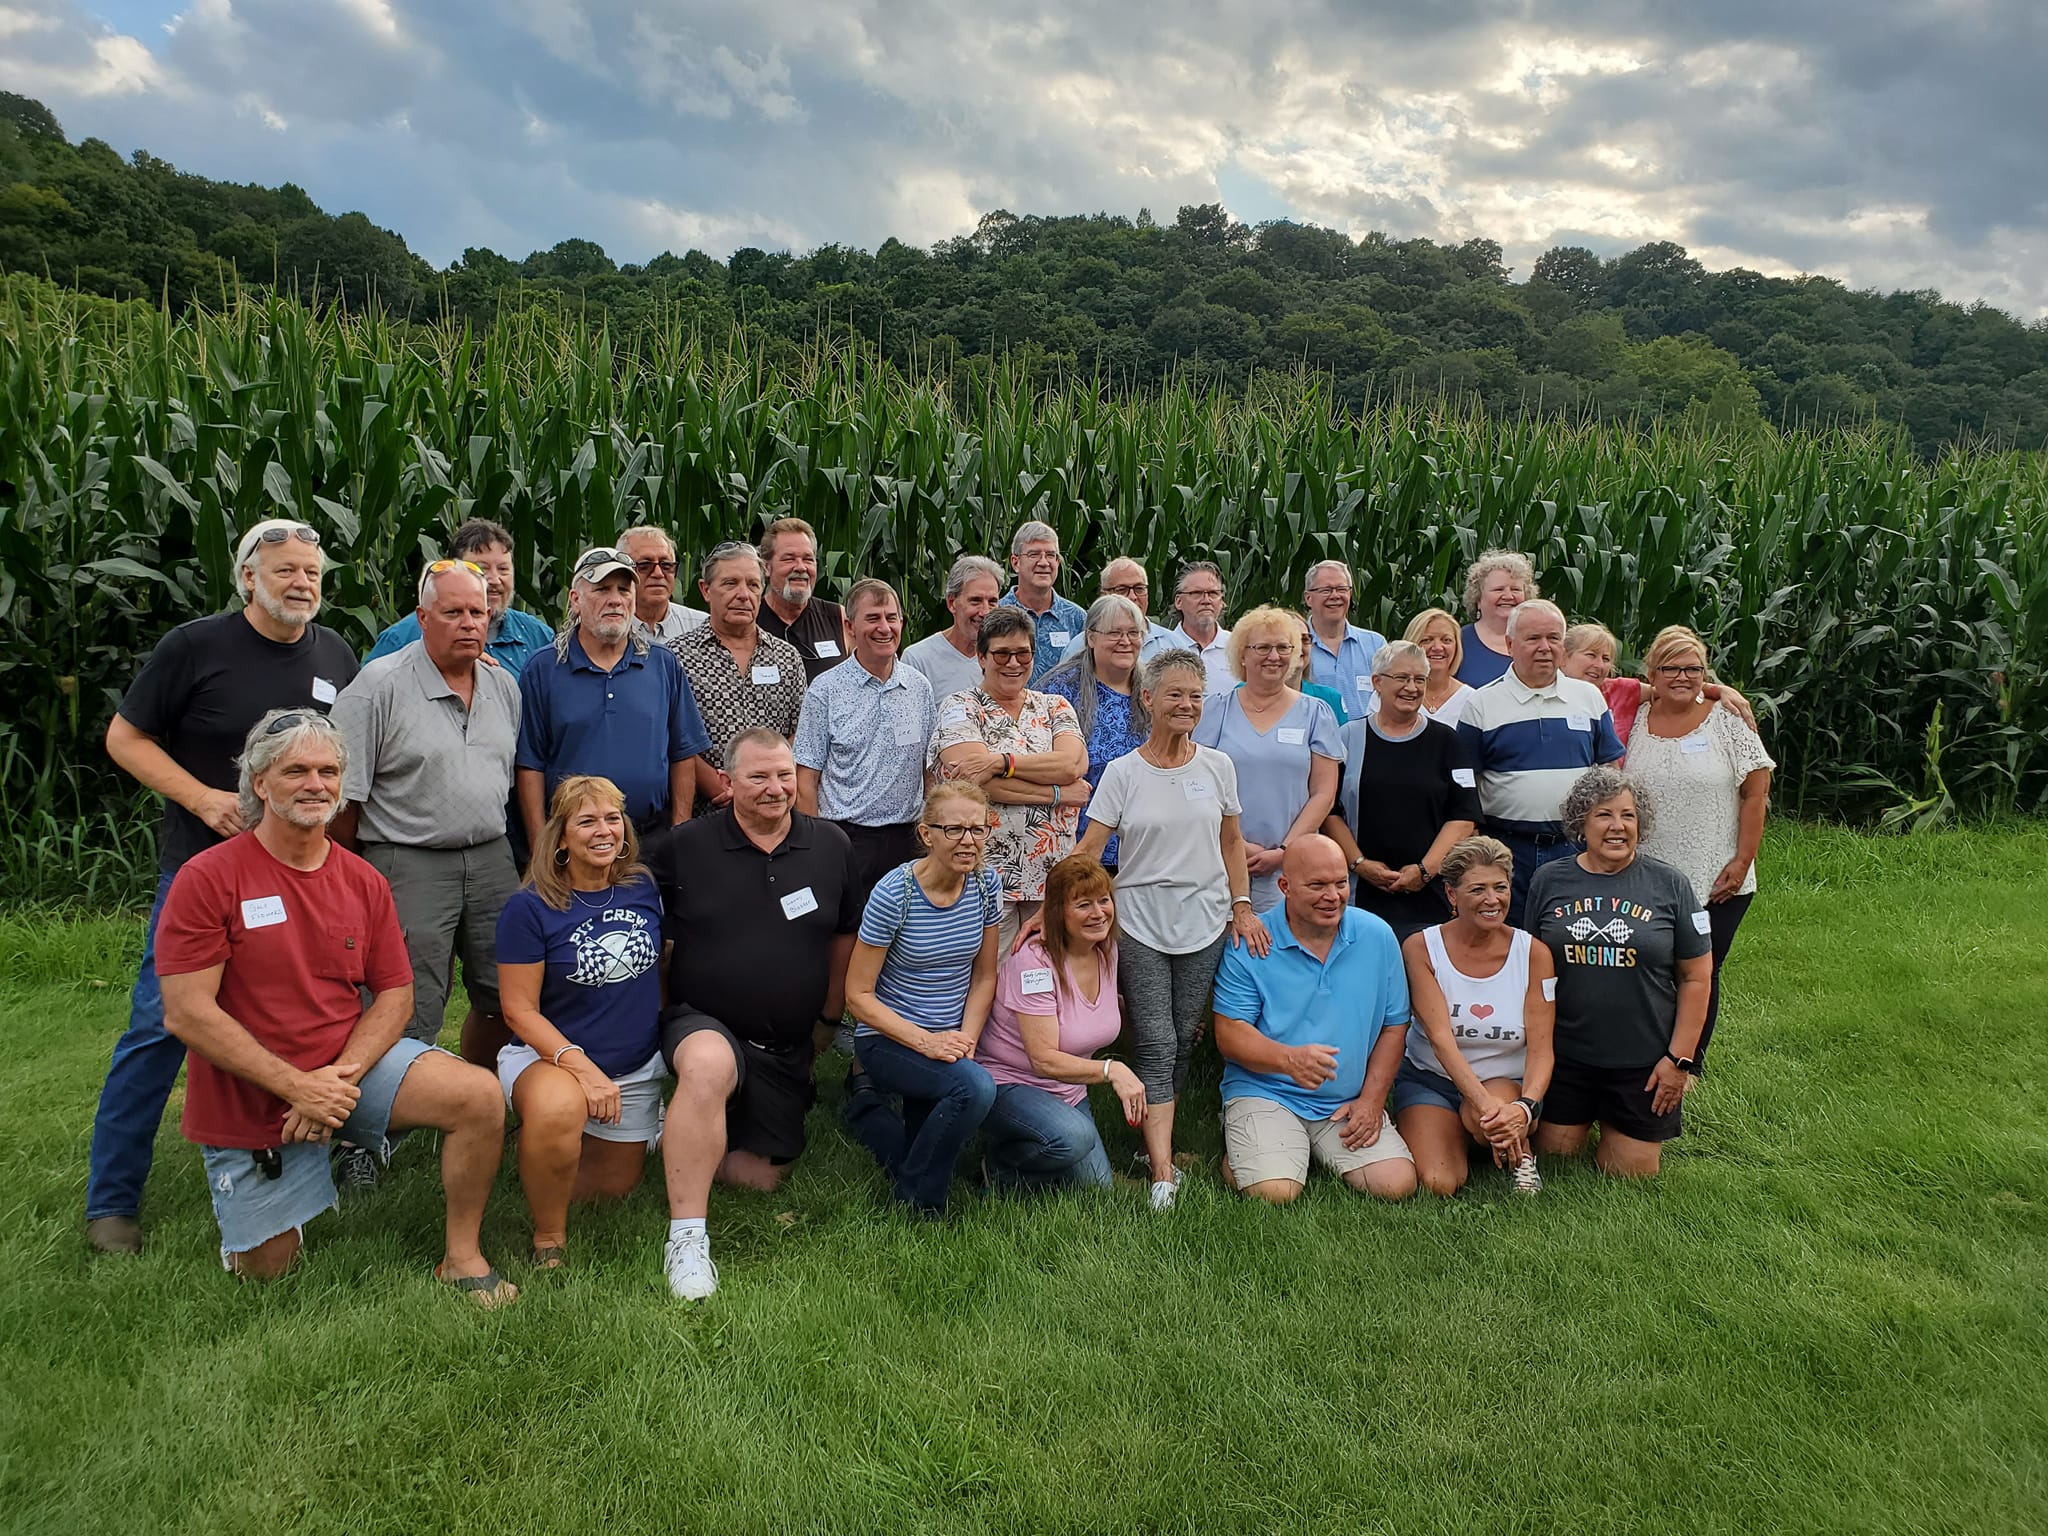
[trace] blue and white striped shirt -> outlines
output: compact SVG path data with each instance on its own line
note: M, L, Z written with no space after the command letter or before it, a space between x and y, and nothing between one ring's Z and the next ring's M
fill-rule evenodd
M1473 690L1464 705L1457 731L1478 771L1478 789L1487 826L1525 834L1561 832L1560 810L1571 785L1590 766L1618 761L1624 753L1601 691L1591 683L1561 675L1545 688L1530 688L1510 669L1495 680Z
M885 951L876 984L876 998L908 1021L928 1030L941 1031L961 1028L974 964L987 929L997 926L1001 917L1001 886L995 872L984 870L972 877L952 906L934 906L914 875L914 864L907 862L884 876L870 897L857 934L860 942ZM879 1033L863 1023L856 1028L857 1036Z

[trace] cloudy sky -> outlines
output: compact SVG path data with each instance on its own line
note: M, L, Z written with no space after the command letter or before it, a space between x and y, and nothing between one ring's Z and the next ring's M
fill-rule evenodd
M1500 240L1521 276L1550 244L1578 242L1610 254L1655 239L1676 239L1709 265L1833 273L1861 287L1924 288L2048 317L2048 4L2041 0L1399 0L755 0L0 0L0 86L45 100L74 139L91 134L220 179L298 183L330 211L362 210L439 265L480 244L516 257L574 235L598 240L620 262L680 250L936 241L971 229L981 213L1172 212L1183 203L1221 201L1243 221L1289 217L1352 231Z

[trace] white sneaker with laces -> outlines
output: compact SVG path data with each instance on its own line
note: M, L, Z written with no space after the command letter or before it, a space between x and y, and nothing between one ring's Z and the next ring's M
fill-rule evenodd
M679 1299L687 1301L701 1300L713 1294L718 1286L717 1268L711 1257L708 1232L698 1231L673 1235L666 1244L664 1259L666 1275L673 1294Z
M1539 1193L1543 1186L1542 1179L1533 1155L1527 1155L1515 1164L1512 1173L1514 1187L1517 1193L1528 1195Z
M1151 1209L1156 1212L1164 1212L1174 1208L1178 1193L1179 1175L1177 1170L1175 1177L1169 1180L1153 1181L1150 1185L1149 1197Z

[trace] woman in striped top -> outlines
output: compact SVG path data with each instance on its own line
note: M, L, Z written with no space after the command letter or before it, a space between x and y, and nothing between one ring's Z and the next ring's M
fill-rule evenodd
M995 874L980 867L993 818L987 795L972 782L950 779L928 792L917 831L925 856L885 874L868 901L847 973L847 1004L856 1021L855 1070L849 1076L848 1125L891 1177L896 1198L924 1216L942 1216L955 1164L989 1112L997 1090L988 1072L972 1059L995 994L1002 892ZM900 1118L886 1100L892 1092L904 1100Z

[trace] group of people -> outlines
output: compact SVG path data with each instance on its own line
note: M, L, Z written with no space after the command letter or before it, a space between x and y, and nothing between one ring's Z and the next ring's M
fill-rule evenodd
M1310 568L1300 612L1260 605L1223 629L1224 576L1206 560L1178 572L1171 629L1152 620L1144 566L1112 559L1086 609L1061 594L1058 535L1037 521L1016 530L1009 566L963 554L943 590L949 626L905 648L899 594L875 577L852 582L842 607L819 596L816 534L791 517L702 557L699 610L676 604L677 549L660 528L638 527L574 560L559 629L512 607L515 548L497 523L465 522L362 664L317 619L324 554L309 524L272 519L247 530L234 555L241 606L168 633L131 685L106 736L114 761L165 798L161 871L140 971L94 1124L87 1222L95 1249L135 1253L156 1125L189 1049L183 1133L200 1146L229 1270L267 1278L292 1264L306 1222L379 1175L397 1133L440 1130L447 1231L436 1278L489 1307L517 1297L477 1236L512 1111L535 1270L567 1264L572 1207L633 1190L658 1147L670 1213L664 1269L679 1298L716 1290L707 1221L714 1183L773 1190L804 1151L820 1052L850 1052L842 1119L911 1212L940 1217L963 1167L998 1192L1109 1186L1115 1173L1088 1097L1097 1084L1135 1133L1151 1207L1172 1210L1182 1189L1174 1117L1204 1027L1221 1055L1225 1183L1265 1202L1295 1199L1316 1162L1380 1199L1459 1190L1477 1153L1524 1193L1540 1189L1539 1156L1593 1152L1607 1173L1653 1175L1712 1035L1721 965L1752 896L1771 768L1746 699L1713 681L1705 643L1681 627L1652 639L1642 680L1617 675L1615 637L1544 602L1526 558L1491 550L1468 573L1469 624L1430 608L1395 642L1352 622L1353 576L1340 561ZM458 1054L438 1049L458 964L466 1001Z

